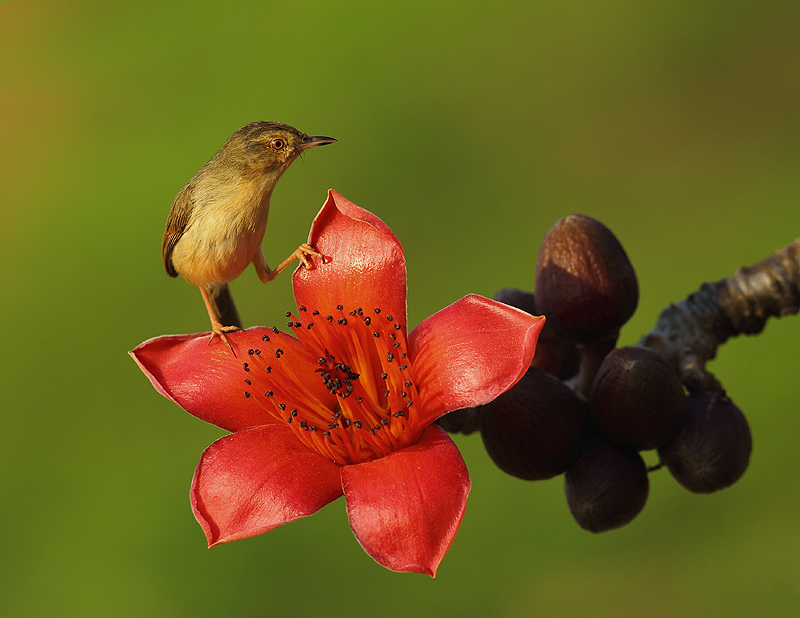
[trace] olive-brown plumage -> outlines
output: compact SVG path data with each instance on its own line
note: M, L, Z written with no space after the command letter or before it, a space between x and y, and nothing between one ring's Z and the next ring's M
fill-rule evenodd
M189 182L176 196L169 213L162 244L162 255L166 272L173 277L180 276L200 288L212 324L212 338L216 335L227 343L224 333L242 327L226 284L236 279L251 262L261 281L267 283L298 258L309 267L307 256L320 256L313 248L304 243L275 269L269 269L261 247L268 218L271 194L278 180L292 162L308 148L335 142L333 138L307 135L288 125L275 122L260 121L246 125L232 134L221 149Z

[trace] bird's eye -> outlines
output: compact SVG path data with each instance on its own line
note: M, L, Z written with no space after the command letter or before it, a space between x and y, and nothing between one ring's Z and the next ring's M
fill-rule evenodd
M283 149L285 145L285 141L281 138L275 138L271 140L270 144L272 148L276 151L279 151Z

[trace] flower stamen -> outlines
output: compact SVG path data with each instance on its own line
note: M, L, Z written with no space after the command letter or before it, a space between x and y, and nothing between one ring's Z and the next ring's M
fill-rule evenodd
M419 415L413 401L418 400L412 368L408 362L405 329L391 316L377 308L368 316L361 307L346 311L341 304L329 313L314 309L310 313L311 320L304 324L291 313L287 311L288 325L303 346L275 346L274 353L265 357L260 350L249 350L250 358L243 366L249 399L253 399L270 415L286 424L305 445L341 466L376 459L414 443L424 428L418 427ZM304 353L314 359L316 379L297 371L297 367L309 366L286 361L288 356ZM308 381L318 379L333 399L321 397ZM271 365L260 365L261 358L271 358ZM300 314L309 311L302 306ZM264 392L264 397L252 396Z

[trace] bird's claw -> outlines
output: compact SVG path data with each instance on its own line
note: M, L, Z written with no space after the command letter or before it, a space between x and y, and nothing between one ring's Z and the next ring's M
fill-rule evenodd
M229 348L235 357L237 356L229 341L225 335L226 332L233 332L241 330L238 326L224 326L218 323L212 325L212 332L208 344L209 346L215 337L219 337Z
M313 247L307 243L302 243L295 251L293 255L294 259L300 260L306 269L311 269L311 264L308 259L310 257L315 257L320 259L324 263L326 258Z

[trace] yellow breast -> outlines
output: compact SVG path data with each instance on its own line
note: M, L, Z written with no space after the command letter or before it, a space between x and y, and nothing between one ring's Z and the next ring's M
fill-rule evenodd
M265 231L268 216L271 191L265 191L261 183L227 183L199 188L193 197L194 206L185 231L175 246L171 259L176 271L188 281L197 286L212 286L230 282L237 279L258 253Z

